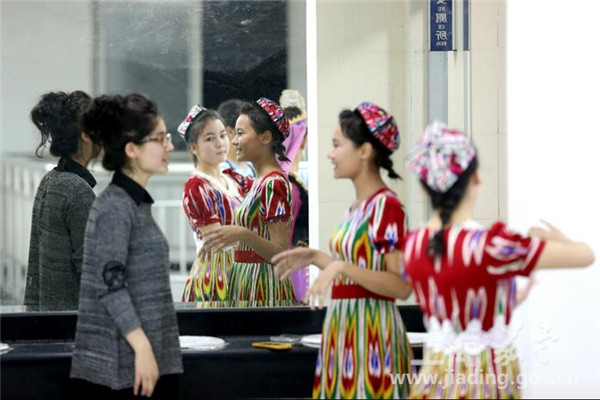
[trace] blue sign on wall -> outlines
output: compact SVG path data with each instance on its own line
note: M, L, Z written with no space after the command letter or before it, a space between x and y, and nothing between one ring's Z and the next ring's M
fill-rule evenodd
M454 50L453 41L453 0L430 0L430 51L449 51Z

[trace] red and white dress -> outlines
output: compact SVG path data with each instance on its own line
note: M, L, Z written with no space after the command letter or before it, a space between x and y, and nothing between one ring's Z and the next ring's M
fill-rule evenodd
M227 186L208 175L198 171L194 171L185 183L183 198L183 207L191 227L198 252L203 244L202 227L218 223L223 226L232 224L235 211L242 201L245 193L252 184L251 180L238 174L229 168L221 173L222 178L227 182ZM195 261L185 285L182 301L186 302L199 301L225 301L227 297L228 279L233 261L234 247L229 247L214 253L208 262Z
M516 303L516 286L514 277L530 275L546 243L538 238L525 237L507 228L504 223L498 222L487 230L471 222L444 229L445 252L442 257L430 258L427 252L429 240L437 232L429 227L409 232L403 240L404 262L404 271L415 292L418 303L423 311L429 335L419 379L411 388L411 398L520 398L519 381L519 364L513 347L508 336L508 325Z

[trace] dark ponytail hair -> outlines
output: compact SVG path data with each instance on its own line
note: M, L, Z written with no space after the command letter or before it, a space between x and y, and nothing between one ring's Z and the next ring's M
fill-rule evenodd
M106 170L113 171L126 167L128 159L125 153L125 145L129 142L139 142L151 133L157 127L158 119L161 115L155 102L145 95L133 93L125 96L117 95L104 95L94 99L87 110L82 116L80 122L81 129L87 133L101 138L104 149L104 156L101 163Z
M421 180L422 185L428 193L432 203L432 207L440 212L440 217L442 221L442 227L433 237L429 239L428 249L428 253L431 257L440 256L444 254L445 245L444 240L444 230L449 224L452 214L461 201L464 197L471 177L478 168L478 161L476 156L471 162L467 169L462 173L458 179L450 189L444 193L440 193L430 188Z
M226 122L216 111L212 110L203 111L193 120L191 125L189 126L185 136L186 143L189 145L195 143L207 124L211 121L218 120L222 122L226 127ZM197 156L192 153L194 165L197 165Z
M248 118L252 127L259 135L267 131L271 131L273 139L271 143L271 151L276 154L279 160L290 162L290 161L285 154L286 149L283 143L284 138L278 128L270 119L264 111L263 111L258 104L246 102L242 107L240 115L246 115Z
M367 142L371 144L375 151L375 158L374 160L377 167L387 169L389 178L394 179L402 179L393 168L393 162L391 159L392 152L388 149L376 138L371 134L364 120L354 112L349 110L343 110L339 115L339 122L343 133L347 137L358 147Z
M30 112L30 117L35 126L39 129L41 136L41 141L36 150L36 155L41 158L46 143L50 142L50 154L57 157L70 157L77 153L79 145L81 132L78 126L79 117L91 102L91 98L87 93L80 91L75 91L70 93L60 92L50 92L42 95L40 100Z

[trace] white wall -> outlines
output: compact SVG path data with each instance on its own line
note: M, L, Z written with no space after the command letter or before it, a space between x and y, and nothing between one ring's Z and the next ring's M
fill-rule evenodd
M58 2L54 1L23 1L3 0L0 26L2 37L0 53L2 66L1 83L1 95L3 100L1 106L2 153L20 152L32 155L38 141L38 134L30 120L28 114L43 93L54 90L61 90L65 91L80 90L91 92L92 86L92 0Z
M565 2L558 0L536 1L511 0L508 5L507 79L508 85L508 199L509 221L515 227L525 229L539 218L547 219L564 230L572 238L586 241L594 247L597 260L600 256L598 197L598 154L600 129L597 124L600 62L595 50L597 18L600 13L600 2L594 0ZM525 376L538 381L527 386L524 393L525 397L546 398L600 398L600 262L585 270L542 271L537 274L538 283L514 323L524 327L517 339L522 356ZM567 379L573 373L578 384L559 383L561 379Z

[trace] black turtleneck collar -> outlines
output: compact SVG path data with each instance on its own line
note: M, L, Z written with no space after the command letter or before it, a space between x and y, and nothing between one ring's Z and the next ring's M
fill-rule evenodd
M151 204L155 202L154 201L148 192L139 184L132 179L127 176L119 170L116 170L112 179L112 182L125 190L138 206L143 202Z
M97 183L95 179L92 175L87 168L71 159L72 158L63 157L59 161L55 170L63 172L70 172L75 174L79 176L83 179L93 188Z

